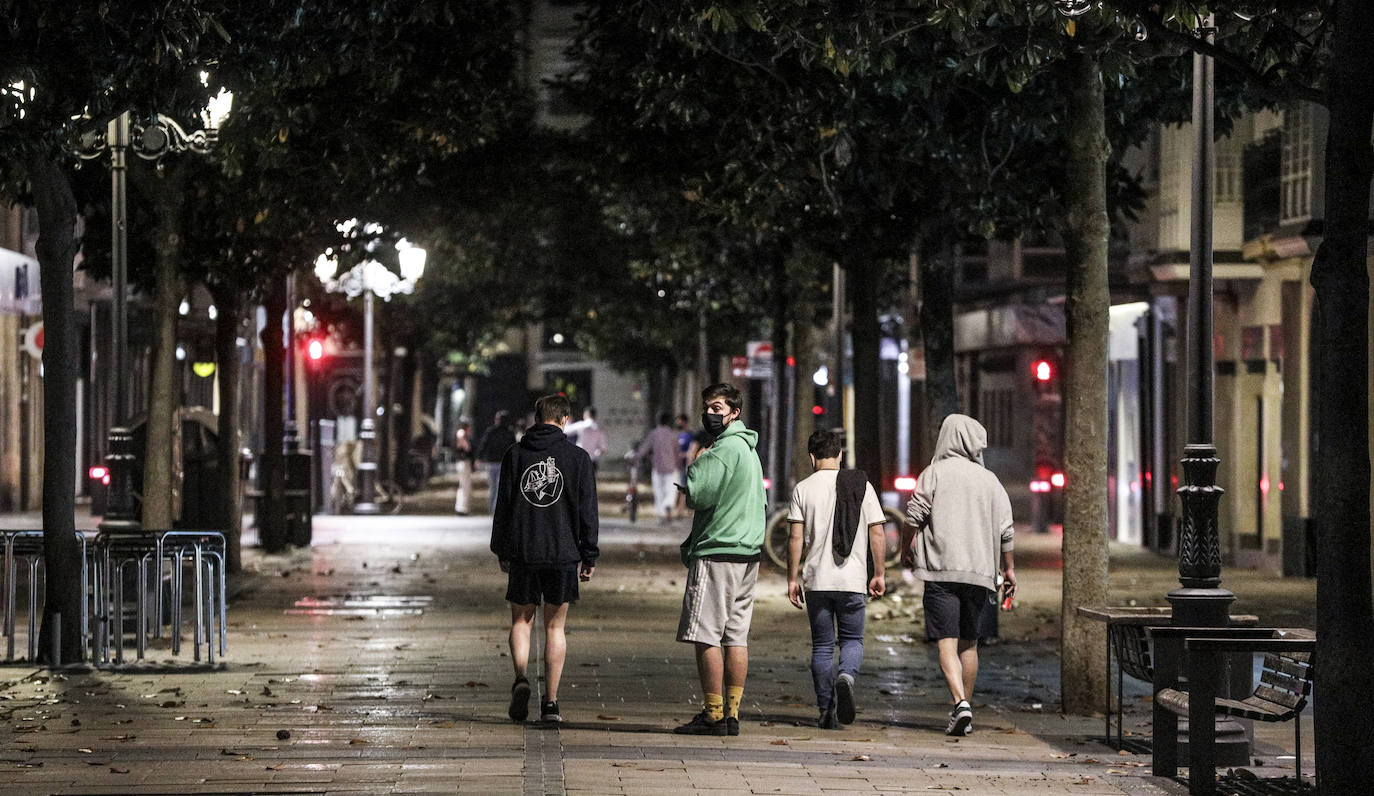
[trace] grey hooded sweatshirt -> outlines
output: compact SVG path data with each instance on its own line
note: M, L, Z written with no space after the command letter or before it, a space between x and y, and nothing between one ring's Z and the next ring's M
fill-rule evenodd
M1013 519L1008 495L996 476L982 465L982 452L987 446L987 435L983 426L971 417L955 414L946 417L942 424L931 465L920 474L907 508L907 523L916 527L916 574L921 580L964 583L995 589L1001 551L1013 550Z

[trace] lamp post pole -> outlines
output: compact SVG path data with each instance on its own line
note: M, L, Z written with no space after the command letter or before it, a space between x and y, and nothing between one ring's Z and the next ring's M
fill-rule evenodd
M361 447L361 458L358 468L358 484L355 496L354 512L358 514L376 514L380 510L375 500L376 490L376 437L375 428L376 400L373 363L374 339L374 293L364 277L364 352L363 375L364 399L359 428L359 443Z
M1213 141L1214 84L1212 58L1199 54L1193 55L1193 121L1195 140L1191 193L1190 277L1187 310L1188 439L1182 463L1185 484L1178 489L1182 510L1179 540L1179 587L1166 596L1173 606L1173 622L1183 626L1226 626L1234 594L1220 587L1221 560L1218 532L1218 506L1224 490L1215 483L1219 462L1213 436L1213 234L1212 201L1215 157ZM1213 36L1213 17L1209 15L1203 24L1209 42Z
M106 512L99 527L102 532L133 532L141 530L141 510L133 482L137 455L134 449L132 430L128 427L130 405L129 394L127 243L127 158L130 152L146 160L157 161L170 152L194 151L203 154L209 153L215 144L219 125L227 115L232 104L232 94L222 89L219 95L211 98L203 115L205 129L188 133L172 118L160 114L135 123L129 111L121 112L108 122L103 134L92 129L80 137L75 154L88 161L109 152L111 173L111 262L113 293L111 305L112 356L111 363L112 414L108 433L106 462L109 470L110 486Z
M126 110L108 123L106 142L110 155L112 239L111 260L113 288L111 325L113 346L112 363L113 413L107 439L107 463L111 480L106 512L100 524L101 531L120 532L136 531L141 528L139 507L133 486L135 458L132 430L125 424L129 421L127 319L127 153L130 141L130 115Z

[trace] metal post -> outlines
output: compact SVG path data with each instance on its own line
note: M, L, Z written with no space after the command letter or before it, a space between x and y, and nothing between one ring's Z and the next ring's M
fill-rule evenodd
M1179 580L1182 587L1169 592L1174 624L1185 626L1226 626L1234 594L1219 587L1221 566L1218 533L1218 504L1224 490L1215 483L1219 461L1213 442L1213 310L1212 287L1213 245L1212 212L1214 162L1213 133L1213 71L1211 58L1194 54L1193 83L1193 115L1195 150L1192 174L1192 207L1190 277L1187 312L1188 440L1182 462L1185 484L1177 490L1183 507L1179 543ZM1211 40L1213 21L1210 15L1205 22L1207 38Z
M359 426L359 443L361 447L361 460L358 466L358 481L355 495L354 514L375 514L380 510L375 501L376 489L376 440L375 427L376 401L373 366L374 326L374 295L369 286L364 285L364 361L363 376L364 398L362 416Z
M110 372L112 377L114 414L108 436L106 461L110 474L110 486L106 512L100 525L102 531L136 531L141 528L139 505L132 485L136 456L131 429L124 425L129 421L127 307L127 243L126 160L130 139L130 115L125 111L109 122L106 143L111 157L112 237L111 262L113 281L112 316L112 336L113 348Z
M295 305L295 275L294 271L286 276L286 299L285 332L286 347L284 388L286 409L284 425L284 452L293 453L299 450L300 444L299 433L296 420L295 369L295 346L294 311Z

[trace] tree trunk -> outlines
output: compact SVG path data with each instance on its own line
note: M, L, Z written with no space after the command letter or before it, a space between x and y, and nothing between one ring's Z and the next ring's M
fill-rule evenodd
M77 245L75 238L77 207L69 179L57 163L37 154L29 158L27 170L39 221L39 237L35 246L39 262L44 330L44 461L42 495L45 585L44 610L38 646L39 659L52 665L54 624L60 624L60 652L62 664L84 662L86 653L81 644L82 574L81 550L77 543L74 518L77 417L76 386L80 349L73 312L74 292L72 274Z
M771 324L771 342L773 347L771 372L772 378L771 404L769 413L767 475L772 485L769 496L776 505L790 498L790 491L787 487L786 426L785 418L790 406L787 390L787 358L790 353L787 343L787 327L792 305L792 291L788 276L788 263L785 246L771 246L768 252L771 275L770 288L772 301Z
M1064 236L1067 262L1066 304L1066 351L1065 510L1063 530L1063 582L1061 612L1061 683L1063 712L1087 715L1110 707L1101 703L1105 685L1104 625L1077 617L1077 607L1106 603L1108 586L1107 527L1107 352L1110 306L1107 266L1108 226L1105 170L1109 147L1106 138L1101 69L1096 57L1080 50L1069 57L1067 135L1069 143Z
M925 357L926 376L925 387L925 438L920 449L932 453L940 426L946 416L960 411L955 365L954 330L954 295L957 260L956 250L950 240L942 240L922 253L919 262L919 284L921 300L919 319ZM917 469L925 468L924 462L918 460Z
M1368 667L1374 656L1374 609L1371 605L1370 538L1370 471L1368 401L1368 330L1369 294L1368 259L1371 164L1371 128L1374 112L1374 4L1343 0L1336 4L1334 51L1328 93L1330 114L1325 159L1326 185L1324 236L1312 269L1318 354L1316 398L1318 404L1314 515L1317 532L1317 658L1323 695L1315 710L1316 757L1323 793L1363 793L1374 776L1374 717L1365 707L1374 694Z
M231 288L211 287L218 313L215 323L216 374L219 390L219 406L218 431L220 444L218 456L219 487L215 494L221 502L219 515L228 518L224 531L226 538L226 570L232 574L242 570L241 540L242 532L242 513L240 471L241 425L239 396L240 358L237 344L242 309L240 296Z
M791 465L791 481L792 485L808 476L812 472L809 460L807 442L811 433L827 423L818 423L812 411L814 404L814 385L812 378L820 363L816 350L817 330L815 326L814 303L810 299L795 302L791 327L792 331L790 351L795 358L795 394L792 406L793 426Z
M863 253L848 262L845 270L852 313L852 368L854 389L853 438L848 440L857 468L864 471L877 492L882 492L882 467L879 401L879 367L881 331L878 316L878 285L881 267Z
M286 308L282 279L273 279L264 301L267 321L262 334L264 357L263 399L263 449L260 454L259 476L262 495L259 501L257 521L260 543L267 552L282 552L289 542L285 506L284 437L284 368L283 319Z
M156 530L171 529L175 518L174 447L177 410L182 398L176 376L176 331L183 286L180 269L184 199L182 188L184 168L173 165L161 174L152 176L156 219L153 364L146 425L142 511L142 523L145 528Z

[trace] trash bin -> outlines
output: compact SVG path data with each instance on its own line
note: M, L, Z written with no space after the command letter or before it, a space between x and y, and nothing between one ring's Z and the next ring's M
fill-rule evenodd
M285 465L285 491L287 539L290 544L300 547L308 547L312 537L312 526L311 451L298 449L284 453Z
M211 530L228 529L227 502L215 499L220 480L218 417L205 407L183 407L177 410L178 423L173 443L179 454L173 466L174 514L174 527L182 529ZM136 494L143 494L147 431L147 415L135 418L131 428L136 456L132 478Z

